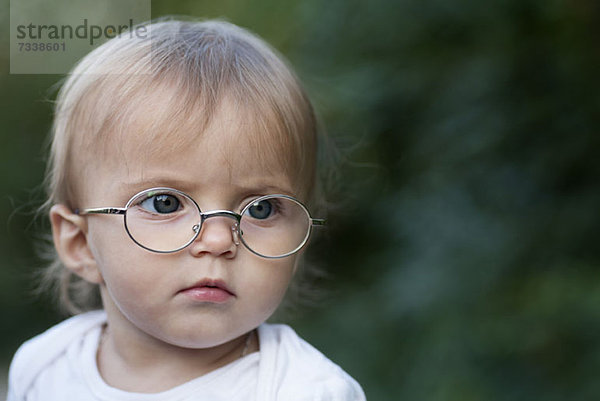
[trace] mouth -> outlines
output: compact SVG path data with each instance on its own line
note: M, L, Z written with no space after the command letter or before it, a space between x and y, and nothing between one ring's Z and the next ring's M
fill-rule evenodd
M207 279L203 279L189 287L179 291L179 293L190 298L195 301L206 303L224 303L235 297L235 293L232 292L225 283L225 282L219 279Z

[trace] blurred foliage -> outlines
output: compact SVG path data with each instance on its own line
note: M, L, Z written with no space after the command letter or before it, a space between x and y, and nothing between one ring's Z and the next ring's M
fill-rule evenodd
M306 84L330 136L341 151L338 176L330 201L336 206L329 215L329 234L314 242L310 257L327 267L332 276L321 283L330 290L321 305L291 319L298 331L360 381L370 400L590 400L600 395L595 373L600 364L600 261L599 178L600 62L600 3L593 0L505 0L481 1L354 0L232 1L163 1L152 2L152 15L178 14L226 18L263 36L289 58ZM61 77L8 75L8 23L4 12L0 84L2 207L0 290L2 356L8 359L19 343L60 319L46 300L30 296L32 268L40 265L32 250L45 224L32 224L34 207L40 202L45 150L43 144L51 119L50 88Z

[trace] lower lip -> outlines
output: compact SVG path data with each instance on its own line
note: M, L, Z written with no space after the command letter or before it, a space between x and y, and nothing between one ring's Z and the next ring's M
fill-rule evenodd
M195 287L182 291L183 294L195 300L195 301L217 303L223 303L227 301L234 296L227 291L220 288L210 287Z

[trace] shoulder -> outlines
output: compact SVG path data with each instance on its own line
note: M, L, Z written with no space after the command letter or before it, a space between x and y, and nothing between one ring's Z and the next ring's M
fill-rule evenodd
M94 311L78 315L70 318L52 327L22 344L16 352L9 368L9 392L14 395L24 394L40 372L57 358L65 353L70 344L76 339L81 337L91 329L101 325L107 320L104 311Z
M260 374L262 379L271 380L271 396L266 398L293 400L365 400L364 392L358 382L354 379L339 366L314 347L304 340L289 326L280 324L264 324L259 327L261 361Z

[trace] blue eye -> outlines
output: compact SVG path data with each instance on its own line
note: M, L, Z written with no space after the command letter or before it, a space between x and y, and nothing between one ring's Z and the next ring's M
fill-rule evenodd
M262 220L266 219L271 216L274 211L273 206L269 200L263 200L261 201L255 202L247 209L246 214L253 218Z
M151 212L155 213L164 214L173 213L180 209L180 201L174 195L164 194L160 194L149 197L142 202L141 202L140 206L145 209Z

